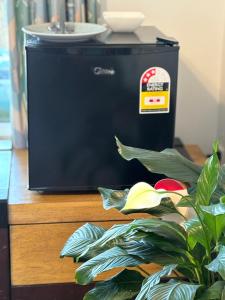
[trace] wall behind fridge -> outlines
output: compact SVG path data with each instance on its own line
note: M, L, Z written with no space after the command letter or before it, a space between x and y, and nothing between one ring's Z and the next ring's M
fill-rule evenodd
M147 16L144 25L153 25L157 27L167 35L175 37L180 43L181 48L180 55L179 75L177 104L176 136L181 137L184 143L194 143L199 145L205 153L211 153L211 143L219 136L218 119L220 109L221 87L221 66L222 60L224 25L225 16L224 12L225 8L225 4L224 0L211 1L206 0L123 0L102 0L102 4L103 10L120 11L141 11ZM225 132L221 141L222 145L225 144Z

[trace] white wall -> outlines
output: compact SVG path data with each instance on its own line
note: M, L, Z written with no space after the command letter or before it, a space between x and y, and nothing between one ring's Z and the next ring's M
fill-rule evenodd
M221 71L220 91L220 100L218 110L219 110L218 127L218 137L220 141L221 149L223 152L223 161L225 164L225 23L224 21L223 28L222 48L221 59L221 67L220 65ZM225 21L225 11L224 14L223 18Z
M167 35L175 37L180 43L181 48L180 53L177 112L176 129L176 135L182 138L185 143L192 143L199 144L203 151L208 154L211 150L211 142L218 137L219 99L221 96L220 84L222 53L225 1L223 0L212 1L206 0L106 0L102 0L104 9L108 10L131 11L135 10L144 12L146 16L145 25L153 25L157 27ZM225 139L225 132L223 138Z

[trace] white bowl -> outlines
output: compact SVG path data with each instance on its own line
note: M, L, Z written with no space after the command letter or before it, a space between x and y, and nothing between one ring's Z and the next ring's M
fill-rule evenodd
M114 32L132 32L134 31L141 25L145 18L144 14L140 12L119 12L113 11L115 12L106 11L108 12L103 12L103 17L105 21Z

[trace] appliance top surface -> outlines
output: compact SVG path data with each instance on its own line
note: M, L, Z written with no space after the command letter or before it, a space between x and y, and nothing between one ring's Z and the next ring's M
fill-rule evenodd
M97 38L81 42L65 42L67 43L59 42L47 42L38 38L27 35L26 42L26 46L31 47L44 47L51 48L71 47L94 46L92 47L101 46L99 47L106 46L104 47L111 46L131 46L137 45L135 46L142 45L164 45L177 46L178 42L173 38L166 36L154 26L143 26L138 28L135 32L129 33L119 33L113 32L109 30L101 35ZM161 38L161 40L157 40L157 38Z

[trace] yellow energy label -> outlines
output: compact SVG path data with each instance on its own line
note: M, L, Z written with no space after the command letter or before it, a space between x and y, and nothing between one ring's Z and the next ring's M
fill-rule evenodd
M139 114L165 113L169 113L170 109L170 88L171 82L169 73L164 69L160 67L151 67L142 74L140 81L140 93Z

